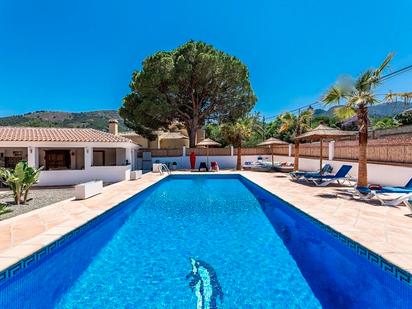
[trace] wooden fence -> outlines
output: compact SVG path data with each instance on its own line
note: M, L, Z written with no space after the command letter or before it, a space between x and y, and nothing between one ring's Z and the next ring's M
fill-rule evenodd
M367 155L370 162L378 163L408 165L412 165L412 136L410 137L379 139L370 139L368 143L368 150ZM338 141L334 143L334 153L333 158L337 160L358 160L358 141L354 140ZM320 156L320 143L306 143L300 145L300 157L317 158ZM153 157L176 157L183 156L183 148L175 149L141 149L141 151L150 151ZM252 148L242 148L242 155L267 156L271 156L271 149L267 147L254 147ZM231 147L224 148L209 148L209 156L231 156ZM289 145L282 145L273 147L273 154L280 156L289 156ZM186 156L189 156L192 151L198 156L205 156L207 151L206 148L186 148ZM323 158L329 158L329 143L324 142L323 147ZM292 149L291 155L294 156L294 145L291 145ZM233 155L237 154L236 148L234 148Z
M229 147L225 147L227 148L209 148L208 152L209 154L209 156L230 156L231 154L231 148ZM207 152L207 149L205 148L187 148L186 151L186 156L189 156L191 152L193 152L197 155L195 156L206 156Z
M139 152L139 156L141 156L143 152L151 152L152 157L178 157L183 155L183 150L182 148L166 149L147 149L141 148Z
M368 160L372 162L385 163L412 164L412 140L409 138L404 138L402 139L387 139L371 140L368 142L367 155ZM335 142L335 149L334 158L340 160L358 160L358 141L347 141L345 142Z
M299 151L299 155L302 157L306 157L310 158L315 157L319 158L320 156L320 143L306 143L304 144L300 144ZM323 143L323 148L322 157L324 158L328 158L329 152L329 147L328 143ZM294 146L292 148L292 155L293 157L295 153Z

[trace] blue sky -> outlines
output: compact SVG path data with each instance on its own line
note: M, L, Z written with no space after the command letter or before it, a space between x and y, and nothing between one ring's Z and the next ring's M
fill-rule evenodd
M103 109L117 109L121 104L122 97L127 93L132 71L138 68L145 57L159 50L170 50L190 39L202 40L241 59L249 68L253 87L259 99L256 110L268 116L311 103L343 73L356 75L365 69L378 64L391 51L396 51L396 56L391 66L392 71L412 63L412 25L410 18L412 11L412 2L407 0L395 1L328 1L324 0L308 1L124 1L87 0L45 1L12 1L0 0L0 116L39 110L83 111ZM412 90L412 72L391 80L381 88L381 92L391 89L395 91Z

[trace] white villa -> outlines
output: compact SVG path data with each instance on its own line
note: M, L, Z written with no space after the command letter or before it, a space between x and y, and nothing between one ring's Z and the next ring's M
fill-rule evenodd
M22 160L27 160L30 165L36 167L45 166L40 176L39 185L44 186L71 185L93 180L101 180L111 183L129 179L131 170L137 169L137 157L139 146L127 138L117 135L93 129L83 128L48 128L26 127L0 127L0 167L14 167L16 163ZM112 130L117 126L117 121L113 120L109 124Z

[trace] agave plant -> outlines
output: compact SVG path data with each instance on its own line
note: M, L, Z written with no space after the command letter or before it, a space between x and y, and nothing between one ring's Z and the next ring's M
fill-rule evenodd
M18 205L22 203L25 204L27 201L28 195L31 188L38 181L40 173L42 167L38 169L30 166L27 163L27 161L20 161L13 170L8 169L4 168L0 168L0 180L12 190L13 192L15 203Z

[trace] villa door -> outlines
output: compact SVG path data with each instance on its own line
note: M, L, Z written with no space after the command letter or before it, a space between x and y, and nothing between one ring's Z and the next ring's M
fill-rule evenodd
M104 166L105 164L105 155L104 151L98 150L94 150L93 153L93 166Z
M46 170L52 169L56 170L57 169L69 169L70 167L70 151L68 150L46 150L45 159Z

